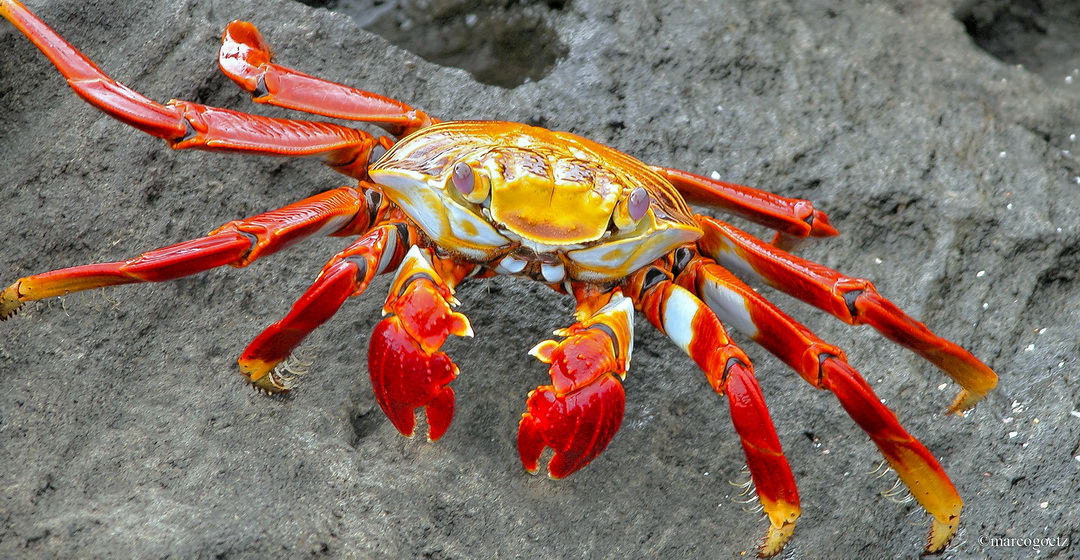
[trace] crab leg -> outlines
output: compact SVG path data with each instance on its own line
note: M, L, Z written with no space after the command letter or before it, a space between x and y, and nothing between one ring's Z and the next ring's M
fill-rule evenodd
M581 284L573 293L578 302L578 323L553 333L564 338L560 341L547 340L536 345L529 353L548 365L552 384L541 386L529 393L525 412L519 424L518 445L522 464L531 474L539 471L539 460L545 447L555 450L547 466L549 476L558 480L585 466L605 449L620 427L625 407L625 395L621 382L629 366L633 343L633 304L619 292L602 292L597 288Z
M109 77L90 60L16 0L4 0L0 5L0 14L9 20L35 44L55 65L78 95L96 108L130 126L165 140L173 149L195 149L288 156L317 156L340 172L352 177L364 178L373 147L388 148L389 140L376 139L365 132L329 123L270 118L183 101L174 100L165 105L157 103Z
M644 269L630 280L639 294L634 299L653 325L666 334L698 364L717 393L728 397L732 421L740 438L748 466L761 504L770 521L770 526L759 552L761 557L777 555L791 536L800 513L799 498L794 478L781 446L749 359L728 337L716 314L688 290L671 282L659 269Z
M0 319L5 319L15 314L23 303L85 290L129 283L165 281L183 277L224 265L243 267L261 257L278 251L304 238L319 234L349 234L366 229L369 222L368 202L360 191L351 187L342 187L269 212L223 225L206 236L157 249L127 260L70 267L21 278L0 293Z
M923 324L910 317L893 303L879 294L868 280L848 277L836 271L769 246L746 233L715 219L700 216L699 221L705 234L698 244L701 251L728 269L744 277L758 278L771 286L827 312L852 325L867 324L878 330L888 339L915 352L941 369L962 387L950 408L951 412L960 412L971 407L996 386L997 376L990 368L961 347L934 334Z
M938 552L946 546L956 532L963 503L947 475L926 447L902 428L893 412L884 405L861 376L847 362L842 350L824 342L803 326L789 317L721 266L701 257L693 260L676 279L679 284L698 294L720 318L778 357L814 386L832 391L849 415L869 436L915 498L934 518L928 539L927 552Z
M403 222L381 224L373 229L332 258L306 292L295 302L287 315L267 328L250 343L238 360L241 371L254 386L269 393L289 391L289 381L277 368L310 333L331 318L340 308L347 298L361 295L375 276L396 268L401 262L410 243L410 232Z
M679 191L687 202L716 208L778 231L772 243L786 250L793 250L808 237L833 237L839 233L830 223L826 214L814 208L810 200L792 199L754 188L708 178L679 170L653 166L654 170L667 178Z
M383 311L387 316L375 327L369 348L368 367L377 402L396 428L404 435L411 437L415 429L415 409L424 406L428 425L428 439L433 442L444 435L452 420L455 405L454 392L448 385L457 375L458 369L446 353L439 351L449 335L472 336L473 332L468 320L463 314L450 310L458 302L453 296L453 287L475 269L475 265L453 263L432 258L429 251L414 245L410 248L397 272Z
M396 100L308 75L272 62L271 49L253 23L233 20L225 29L219 54L219 65L224 73L252 96L253 101L329 117L374 123L400 138L438 121L424 113Z

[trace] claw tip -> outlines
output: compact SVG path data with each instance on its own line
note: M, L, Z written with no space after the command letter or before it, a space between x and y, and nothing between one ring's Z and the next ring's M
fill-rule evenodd
M553 340L545 340L535 345L528 353L543 363L551 363L552 359L552 352L558 347L558 343Z

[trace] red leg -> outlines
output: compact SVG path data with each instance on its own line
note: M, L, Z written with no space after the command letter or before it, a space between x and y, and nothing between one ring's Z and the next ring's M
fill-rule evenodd
M773 244L791 251L808 237L826 237L838 235L837 230L830 224L826 214L818 210L807 200L786 198L766 191L704 177L683 171L659 167L653 167L674 184L687 202L716 208L778 231Z
M367 227L367 201L359 191L350 187L343 187L304 200L279 209L243 220L233 221L215 230L206 236L148 252L129 260L72 267L21 278L0 293L0 320L13 316L23 303L95 288L138 282L160 282L179 278L224 265L242 267L263 256L270 254L312 235Z
M472 336L471 325L465 316L450 309L458 303L453 296L453 287L473 270L474 265L459 265L432 259L428 251L413 245L398 270L383 311L388 316L375 327L369 349L369 372L377 401L392 423L403 434L411 438L415 428L415 409L424 406L428 425L428 439L434 441L444 435L452 420L454 409L454 391L448 384L457 376L458 368L445 353L439 350L449 335Z
M330 260L310 287L293 305L289 313L279 321L268 327L248 345L238 361L241 371L254 386L269 393L287 392L290 388L290 379L278 368L310 333L327 321L338 311L347 298L361 295L375 276L396 268L401 262L410 243L408 230L403 223L387 223L373 229Z
M520 457L525 468L535 474L539 469L539 460L544 448L549 447L555 451L547 466L549 476L556 479L565 477L585 466L605 449L620 427L625 407L625 396L621 382L629 366L633 343L633 307L631 301L618 292L604 292L592 287L579 287L574 294L578 301L578 323L554 333L565 338L560 341L547 340L535 346L530 353L541 361L550 364L549 373L553 384L541 386L529 393L527 407L519 424L518 444Z
M927 552L938 552L946 546L956 532L963 503L947 475L927 448L903 429L893 412L884 405L861 376L848 364L841 350L822 341L806 328L789 317L723 268L702 257L691 262L679 276L677 282L698 294L723 321L735 327L782 360L814 386L832 391L849 415L866 432L918 502L934 517L927 546Z
M703 217L699 219L705 234L698 244L700 250L726 268L745 277L753 277L825 311L852 325L869 324L890 340L915 352L940 368L963 388L949 410L956 412L970 408L996 386L998 376L987 366L961 347L936 335L923 324L910 317L889 300L879 295L868 280L848 277L834 270L776 249L733 227L717 220Z
M256 27L249 22L232 21L225 30L219 55L219 65L224 73L252 96L254 101L329 117L374 123L400 138L439 121L399 101L311 76L272 62L271 50Z
M650 285L643 283L652 272L646 268L630 280L635 287L637 304L653 325L666 334L698 364L717 393L727 396L734 426L740 438L748 466L761 504L770 521L770 527L759 551L760 556L769 557L779 553L794 531L796 521L800 514L799 498L794 478L780 443L749 359L728 337L716 314L688 290L665 279Z
M91 61L17 1L8 0L0 5L0 12L31 40L57 67L77 94L89 103L109 115L135 128L165 140L175 149L191 148L215 151L245 152L267 155L298 156L318 156L337 170L352 177L364 178L372 148L378 145L385 149L391 144L388 140L376 139L365 132L329 123L302 121L264 117L182 101L171 101L165 105L157 103L109 77Z

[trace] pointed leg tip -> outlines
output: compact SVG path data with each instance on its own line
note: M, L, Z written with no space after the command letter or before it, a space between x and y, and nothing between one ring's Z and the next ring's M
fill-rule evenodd
M950 522L945 523L935 519L932 524L928 537L927 545L924 554L938 554L944 551L955 535L959 525L959 516L954 516Z
M244 377L246 382L256 390L268 395L285 394L289 392L292 387L276 376L274 366L260 367L266 364L253 364L249 362L240 364L241 373Z
M0 322L14 317L22 307L23 303L19 296L18 281L3 290L0 294Z
M985 397L985 393L974 393L963 388L954 399L947 411L948 414L961 415L974 407L980 401Z
M795 527L795 522L785 522L779 526L771 525L758 551L758 557L763 558L773 557L782 551L786 543L792 537Z

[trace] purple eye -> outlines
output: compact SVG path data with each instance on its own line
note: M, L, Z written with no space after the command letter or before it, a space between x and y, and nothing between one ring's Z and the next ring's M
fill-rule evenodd
M651 199L647 191L642 187L638 187L630 193L627 205L627 209L630 219L636 222L642 218L647 212L650 206Z
M458 162L454 167L452 175L452 181L455 187L460 192L465 195L471 194L475 187L475 177L472 168L467 164L463 162Z

